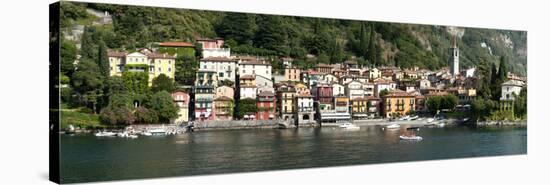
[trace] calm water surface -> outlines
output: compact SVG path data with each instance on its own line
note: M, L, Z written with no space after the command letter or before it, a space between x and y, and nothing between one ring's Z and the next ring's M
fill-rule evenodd
M278 130L242 130L204 131L173 136L140 137L136 139L110 138L99 138L92 135L61 135L61 174L63 183L178 176L285 169L393 162L487 156L523 154L527 153L527 128L470 128L464 127L426 128L422 127L419 133L424 139L418 142L399 140L399 134L406 130L383 131L380 126L367 126L355 131L327 127Z

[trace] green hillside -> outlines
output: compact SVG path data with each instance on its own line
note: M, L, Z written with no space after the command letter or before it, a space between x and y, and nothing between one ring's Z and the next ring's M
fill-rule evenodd
M365 65L396 65L404 68L415 66L432 69L438 69L446 65L452 32L457 32L461 56L461 67L477 66L482 60L497 64L501 56L508 56L508 70L525 76L527 67L526 51L527 33L522 31L516 31L420 25L357 21L299 17L233 13L180 9L78 3L70 2L62 2L62 29L70 30L75 25L95 26L101 33L101 38L109 48L124 49L130 50L141 47L150 47L152 43L166 41L193 41L199 37L223 37L233 53L257 55L288 56L296 58L299 66L306 67L318 63L339 63L356 56L359 63ZM112 24L93 24L93 16L85 10L90 9L109 12L112 16ZM314 54L317 59L307 59L307 54Z

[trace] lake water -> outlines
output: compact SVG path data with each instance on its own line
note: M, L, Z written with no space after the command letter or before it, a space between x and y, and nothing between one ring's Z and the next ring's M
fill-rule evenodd
M422 127L418 134L424 138L422 141L401 141L398 136L407 130L382 130L380 126L366 126L356 131L352 131L329 127L319 128L306 128L279 130L275 129L253 130L231 130L203 131L172 136L141 136L136 139L112 138L99 138L92 135L61 135L61 183L99 181L210 174L318 167L410 161L471 157L527 154L527 128L478 128L458 127L430 128Z

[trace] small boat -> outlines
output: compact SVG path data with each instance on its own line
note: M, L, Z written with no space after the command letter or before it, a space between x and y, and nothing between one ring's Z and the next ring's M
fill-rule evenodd
M398 124L391 124L393 125L389 125L384 128L388 129L399 129L400 127L400 125Z
M117 134L113 132L103 131L102 131L97 133L96 132L95 136L100 137L113 137L117 135Z
M152 133L147 131L145 131L141 133L141 135L146 136L152 136Z
M138 138L138 136L133 134L129 135L126 137L133 139Z
M149 131L152 135L166 135L166 133L167 133L165 129L159 128L157 129L153 129Z
M409 136L401 135L399 136L401 140L422 140L422 137L420 136Z
M340 128L351 129L360 129L360 127L348 122L349 123L344 123L339 126Z
M408 115L400 118L398 119L401 121L409 119L409 117Z
M445 126L445 122L441 122L438 124L436 124L440 127L444 127Z
M432 118L428 118L427 121L427 123L430 123L434 121L436 119Z
M117 133L116 136L121 137L127 137L130 135L126 132L119 132L121 133Z

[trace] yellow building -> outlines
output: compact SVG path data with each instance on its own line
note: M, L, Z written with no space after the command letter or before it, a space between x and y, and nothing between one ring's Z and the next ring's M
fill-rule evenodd
M395 91L391 91L386 95L382 97L383 106L383 115L386 117L402 116L413 110L415 110L415 96L409 93L399 90L393 90Z
M366 115L368 111L368 99L363 97L359 97L352 100L352 114L356 115L359 114L364 114Z
M277 94L279 101L277 101L279 111L281 115L281 118L285 120L294 120L294 112L295 114L294 105L294 99L296 95L296 91L292 87L284 86L286 87L281 87L277 90Z
M122 76L122 74L125 70L135 72L147 72L149 75L148 83L150 87L152 84L152 80L157 77L161 74L163 74L172 79L174 79L175 73L175 57L167 54L162 54L156 53L146 50L141 50L141 51L128 54L121 52L114 52L112 51L108 52L109 63L110 67L110 76Z
M296 68L285 68L285 74L284 72L285 81L289 82L290 81L295 82L299 82L300 80L300 69Z

